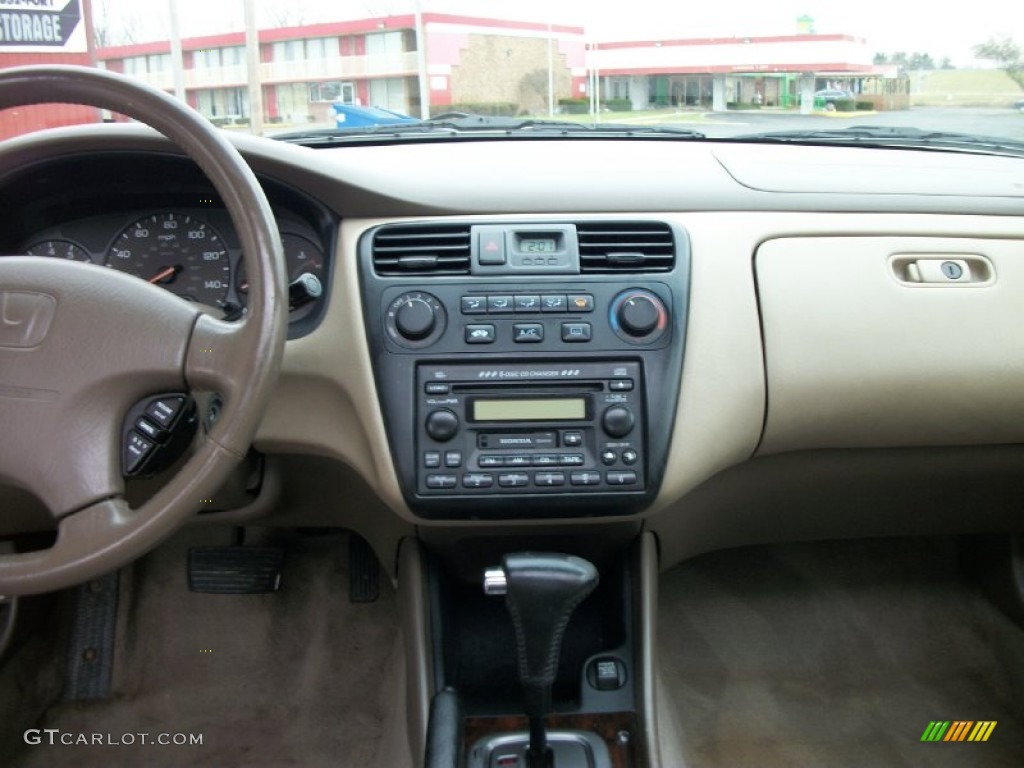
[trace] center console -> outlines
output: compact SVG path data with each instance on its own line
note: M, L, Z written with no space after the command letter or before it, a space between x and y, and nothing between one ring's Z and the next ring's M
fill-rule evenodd
M678 391L684 343L689 266L688 243L684 231L659 221L586 221L574 222L510 223L482 222L385 225L366 232L360 244L360 271L368 337L390 448L405 500L417 515L436 519L538 517L622 514L642 508L654 498L663 476Z

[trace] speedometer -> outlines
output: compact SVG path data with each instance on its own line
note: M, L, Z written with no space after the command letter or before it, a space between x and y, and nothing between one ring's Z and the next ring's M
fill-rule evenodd
M150 215L131 224L116 237L108 253L107 266L134 275L192 301L216 307L224 307L231 282L231 268L227 251L219 234L208 224L191 216L180 213L168 212Z

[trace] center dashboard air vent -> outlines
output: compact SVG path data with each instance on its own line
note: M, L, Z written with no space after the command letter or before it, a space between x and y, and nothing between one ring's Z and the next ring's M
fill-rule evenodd
M471 235L469 225L395 225L381 228L373 236L372 255L375 272L380 275L443 275L466 274L470 273Z
M667 224L659 222L586 222L577 224L581 273L657 272L671 271L675 263L675 242L672 230Z

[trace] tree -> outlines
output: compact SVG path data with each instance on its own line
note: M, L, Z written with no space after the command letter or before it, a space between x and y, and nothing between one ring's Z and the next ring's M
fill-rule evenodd
M1017 85L1024 90L1024 61L1021 49L1015 42L1008 37L1004 37L1000 39L992 38L985 42L974 46L973 51L976 57L996 62Z
M888 57L885 53L879 52L874 55L873 62L876 65L883 65L888 63Z
M951 70L955 69L949 56L946 56L942 58L940 65L940 69L945 70Z
M926 53L914 52L911 56L909 62L909 69L914 70L931 70L935 68L935 66L931 56Z

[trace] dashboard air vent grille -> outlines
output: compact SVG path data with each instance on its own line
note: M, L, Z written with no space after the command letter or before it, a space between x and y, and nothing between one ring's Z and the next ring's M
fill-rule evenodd
M659 222L589 222L576 224L582 272L587 273L648 272L662 272L671 270L675 262L675 246L673 233L669 225Z
M470 270L471 238L469 225L413 225L409 226L391 226L380 229L374 235L372 250L374 269L379 275L437 275L468 274Z

